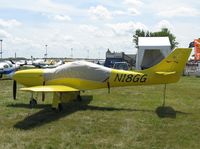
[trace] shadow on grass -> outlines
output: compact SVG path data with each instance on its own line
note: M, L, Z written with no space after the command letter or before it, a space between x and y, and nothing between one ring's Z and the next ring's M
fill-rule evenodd
M13 104L7 105L7 107L20 108L29 108L29 109L32 107L28 104L23 103L19 103L17 104ZM34 106L34 109L43 109L51 107L51 104L38 104Z
M149 112L154 113L156 112L158 116L162 118L166 117L175 118L176 116L177 111L173 110L173 108L169 107L159 107L155 110L157 111L152 110L140 109L128 109L122 108L104 107L100 107L89 105L93 98L93 96L82 96L82 100L83 99L81 102L77 101L69 102L71 103L64 104L64 108L62 112L56 112L51 109L51 105L49 104L39 104L34 107L34 108L41 109L43 109L42 110L32 115L28 116L24 119L21 121L17 122L14 126L14 127L19 129L28 130L33 128L38 127L47 123L54 121L71 114L77 111L91 110L108 111L126 111L145 112ZM27 104L11 104L13 105L8 105L8 107L23 108L29 108L31 107ZM179 112L180 113L186 114L187 113Z
M63 106L64 108L62 112L57 112L56 110L52 110L51 105L49 104L39 104L34 107L34 108L39 109L41 108L42 110L38 112L28 116L24 119L15 124L14 127L17 128L26 130L31 129L35 127L38 127L47 123L54 121L71 114L77 111L87 109L87 105L92 101L92 96L82 96L82 100L83 99L81 102L77 101L73 101L69 103L63 103ZM8 107L23 108L30 108L30 105L28 104L11 104L13 105L8 105Z
M172 107L168 106L160 106L156 108L156 111L155 111L158 116L158 117L163 118L176 118L176 115L177 113L182 114L189 114L187 113L186 113L179 111L174 110Z

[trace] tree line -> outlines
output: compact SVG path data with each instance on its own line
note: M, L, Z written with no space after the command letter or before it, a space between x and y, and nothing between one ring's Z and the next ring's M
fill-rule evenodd
M171 45L171 49L173 49L178 46L179 43L176 40L176 36L172 34L168 28L162 28L161 31L155 32L146 31L139 29L136 30L133 36L133 41L135 44L137 48L138 46L138 37L169 37L169 40Z

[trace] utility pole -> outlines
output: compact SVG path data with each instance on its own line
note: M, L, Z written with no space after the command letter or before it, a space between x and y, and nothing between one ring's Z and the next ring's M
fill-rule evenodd
M0 38L1 46L1 50L0 52L1 56L1 60L2 58L2 52L3 54L2 49L2 44L3 40L1 39Z
M100 59L100 51L98 51L98 59Z
M47 58L47 46L49 45L45 45L45 49L46 51L44 55L45 57L45 61Z
M89 49L87 49L87 57L89 60Z
M73 58L73 48L71 48L71 58Z

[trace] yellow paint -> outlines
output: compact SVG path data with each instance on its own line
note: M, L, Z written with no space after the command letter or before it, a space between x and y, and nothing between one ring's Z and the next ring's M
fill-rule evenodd
M46 82L46 85L50 85L57 84L68 86L81 90L87 90L94 89L105 88L106 86L106 82L99 82L87 80L83 80L78 78L59 78L57 79L51 80Z
M155 72L156 74L163 75L172 75L176 73L176 71L172 71L174 72Z
M112 71L110 77L104 82L98 82L89 80L85 80L78 78L58 78L53 80L49 80L45 82L45 87L42 87L43 82L44 80L43 75L44 71L41 69L25 70L16 72L16 75L14 75L14 79L19 81L22 84L29 87L33 86L28 90L31 91L53 92L60 91L70 91L70 89L63 89L63 86L65 86L80 90L88 90L93 89L106 88L108 87L108 81L110 86L111 87L126 86L143 85L158 84L173 83L178 81L180 77L191 51L191 49L185 48L180 48L175 50L167 57L158 64L148 69L139 71L129 71L112 69ZM58 85L57 87L55 86L50 88L48 85Z
M77 97L79 94L79 92L75 91L71 91L73 92L68 93L70 92L64 93L54 92L53 97L52 106L53 108L57 108L59 103L63 102L61 103L67 103L73 100L77 99Z
M158 64L148 69L139 71L132 71L114 70L113 69L112 74L109 80L110 84L113 87L120 86L124 86L143 85L162 84L173 83L177 82L179 80L184 68L189 56L191 52L191 49L187 48L179 48L175 50L167 57ZM117 76L118 73L118 78Z
M54 92L53 97L52 104L52 108L56 108L57 109L58 108L58 104L61 103L60 96L61 95L57 92Z
M148 69L139 71L129 71L112 69L111 73L109 78L103 82L98 82L89 80L85 80L78 78L59 78L51 80L45 81L45 86L43 86L44 78L43 76L45 72L41 69L24 70L16 72L13 79L24 85L28 87L21 90L35 92L54 92L53 106L57 106L61 101L62 98L56 92L64 92L66 98L70 98L73 96L73 92L84 90L97 89L111 87L125 86L144 85L162 84L173 83L177 82L180 78L186 63L191 52L191 49L187 48L178 48L171 53L168 57L163 60L158 64ZM59 96L59 100L58 97L56 97Z
M28 69L30 70L25 70L17 71L13 77L13 79L18 81L19 83L24 85L25 86L29 87L31 86L35 86L42 85L44 80L43 75L44 75L44 71L41 69Z
M25 91L40 92L68 92L79 91L79 90L68 86L60 85L47 85L43 86L34 86L32 87L22 88L19 90Z

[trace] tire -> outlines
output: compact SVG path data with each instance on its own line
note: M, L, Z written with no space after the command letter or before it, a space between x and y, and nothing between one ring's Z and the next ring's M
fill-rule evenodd
M63 106L60 102L58 105L58 110L59 112L63 111Z
M33 99L31 99L29 103L30 103L30 107L32 108L37 105L37 100Z
M80 95L77 95L77 99L78 101L82 101L82 99Z

